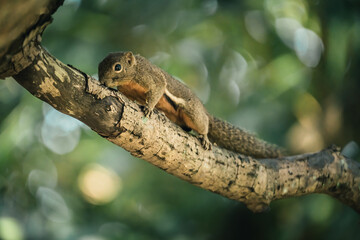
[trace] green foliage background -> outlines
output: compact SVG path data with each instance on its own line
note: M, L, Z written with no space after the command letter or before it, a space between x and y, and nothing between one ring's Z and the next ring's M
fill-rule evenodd
M316 151L332 143L345 147L343 152L359 162L360 122L359 72L360 62L360 4L357 0L330 1L290 0L238 1L194 0L166 1L69 0L54 14L54 21L43 34L43 45L57 58L90 74L96 75L98 62L111 51L131 50L144 56L183 81L197 93L211 113L257 133L266 140L285 146L293 152ZM360 218L354 211L328 196L314 195L274 202L269 212L254 215L241 204L195 187L168 174L142 160L132 157L125 151L106 141L82 124L58 113L26 92L12 78L0 82L0 238L6 239L241 239L360 239ZM95 200L85 196L86 189L81 183L81 176L90 169L100 170L112 179L108 185L99 178L93 178L100 188L112 189L114 194L107 199Z

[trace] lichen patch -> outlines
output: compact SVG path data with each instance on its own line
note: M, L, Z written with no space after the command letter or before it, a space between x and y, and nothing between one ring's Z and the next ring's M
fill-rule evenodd
M39 87L40 87L40 91L41 91L46 94L50 94L53 97L57 97L61 96L60 91L54 86L55 82L52 78L45 77L43 82L41 83Z
M69 82L70 80L68 79L70 79L67 72L66 72L64 68L59 67L55 67L55 69L54 73L58 79L62 82L67 81Z

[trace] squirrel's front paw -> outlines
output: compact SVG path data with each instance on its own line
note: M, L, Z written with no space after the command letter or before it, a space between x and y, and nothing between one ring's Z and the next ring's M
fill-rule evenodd
M199 135L198 137L202 145L205 150L211 150L212 146L212 145L207 136L208 135Z
M151 109L147 106L143 106L143 110L145 117L150 118L152 114L153 110L154 109Z

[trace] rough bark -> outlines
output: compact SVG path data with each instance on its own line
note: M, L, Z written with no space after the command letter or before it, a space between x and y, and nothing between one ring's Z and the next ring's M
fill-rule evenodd
M21 57L23 63L14 70L17 74L13 77L33 95L48 103L60 111L82 121L103 137L127 150L133 155L154 164L165 171L200 187L244 203L253 211L257 212L265 210L273 200L313 193L324 193L332 196L360 212L360 164L341 155L339 147L332 147L316 153L276 159L256 159L215 147L210 151L204 150L197 138L185 132L166 118L162 113L155 111L151 119L145 119L139 106L116 91L108 89L100 85L98 81L72 67L63 64L43 49L39 43L41 39L39 36L44 28L35 25L25 29L37 29L37 32L31 31L31 36L27 35L23 38L24 44L20 41L20 49L28 48L28 51L19 51L32 57ZM11 60L12 64L18 63L12 58L5 58ZM11 71L2 71L8 73L1 76L11 75ZM38 22L40 26L44 25L43 21ZM2 61L0 66L4 66Z
M360 165L356 162L341 155L338 147L332 147L313 154L307 154L279 159L256 159L215 147L210 151L204 150L197 138L184 131L169 120L160 112L156 111L150 119L145 119L139 106L118 92L101 86L98 81L83 73L58 61L48 53L39 45L34 49L36 57L33 63L17 75L13 77L33 95L48 103L60 111L82 121L105 138L129 151L132 155L143 159L176 176L202 188L245 203L252 210L257 212L265 210L272 200L314 193L324 193L335 197L360 212Z

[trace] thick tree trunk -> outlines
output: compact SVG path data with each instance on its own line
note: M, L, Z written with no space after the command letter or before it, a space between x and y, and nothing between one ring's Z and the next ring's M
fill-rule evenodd
M108 89L100 85L98 81L72 67L65 65L45 51L40 44L40 35L44 27L50 18L54 4L49 4L49 8L40 19L47 19L47 21L36 21L35 25L30 24L18 42L19 47L14 40L1 56L0 69L3 77L16 73L13 78L33 95L48 103L60 111L82 121L103 137L127 150L133 155L152 163L165 171L200 187L233 199L243 202L252 210L257 212L265 210L273 200L313 193L324 193L332 196L360 212L360 164L341 155L339 147L331 147L320 152L278 159L256 159L215 147L211 151L207 151L202 148L197 138L185 132L166 118L163 114L156 111L150 119L143 118L143 114L138 105L116 91ZM16 56L23 53L23 58L5 57L3 56ZM13 49L28 49L25 51L10 51ZM54 1L58 7L62 1Z
M63 0L23 0L25 1L0 0L0 71L0 79L3 78L14 75L29 65L35 57L30 49L36 43L41 41L41 34L45 28L51 21L51 16L63 2Z

